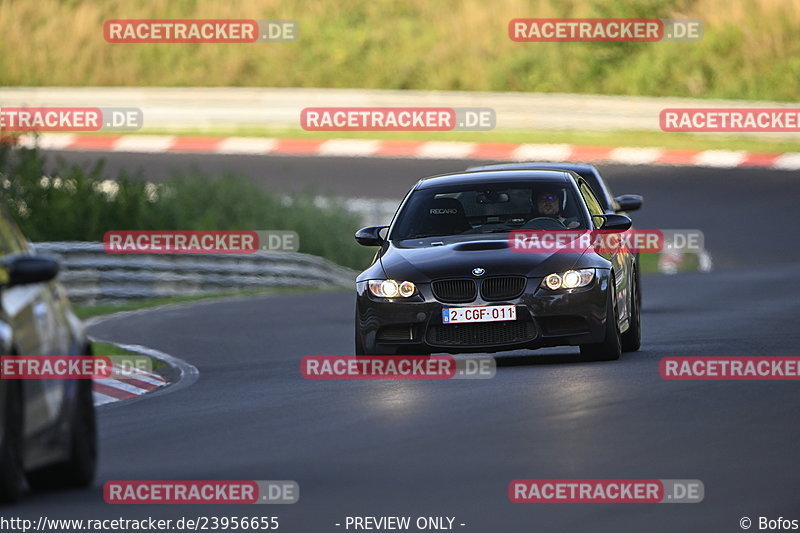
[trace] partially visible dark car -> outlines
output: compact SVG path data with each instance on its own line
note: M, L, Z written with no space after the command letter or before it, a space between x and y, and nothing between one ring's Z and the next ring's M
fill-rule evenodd
M32 488L79 487L88 486L94 478L96 462L96 425L91 380L5 379L0 374L0 502L11 502L19 498L27 484ZM55 280L59 265L54 259L36 254L5 210L0 209L0 337L0 355L91 355L91 347L80 322L72 312L64 290Z
M435 353L493 352L551 346L580 346L580 354L589 361L618 359L621 352L640 349L640 322L637 267L634 255L622 248L608 252L590 247L577 250L529 253L512 250L510 239L513 230L560 230L564 229L626 231L632 223L626 216L605 212L586 180L572 172L561 170L493 170L451 174L422 179L408 192L384 237L385 227L368 227L356 233L358 243L380 247L371 266L356 277L355 355L406 355ZM544 216L533 198L558 198L559 213Z
M605 212L609 214L614 213L622 214L627 216L628 212L640 209L643 204L643 196L634 194L627 194L614 197L610 188L594 165L584 163L566 162L515 162L513 163L496 163L468 168L467 171L504 170L560 169L573 172L586 180ZM641 307L641 283L638 266L639 256L638 252L634 254L637 265L636 271L639 303Z
M565 162L516 162L514 163L496 163L471 167L466 171L503 170L561 169L573 172L585 179L589 184L606 213L619 213L624 214L630 211L638 210L643 204L642 195L628 194L614 197L609 187L596 168L592 164Z

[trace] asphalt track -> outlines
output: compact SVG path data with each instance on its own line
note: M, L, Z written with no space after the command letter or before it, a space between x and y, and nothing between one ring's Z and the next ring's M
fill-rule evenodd
M759 170L600 166L615 192L645 194L645 208L636 215L637 228L702 228L717 269L712 273L645 277L643 350L611 363L572 364L576 349L499 355L497 377L482 381L314 381L301 378L298 361L307 354L352 354L353 295L346 291L203 303L104 322L91 330L96 337L146 345L186 360L200 369L199 380L188 388L131 404L101 409L101 465L95 489L37 495L2 513L15 516L62 518L220 516L280 516L282 532L342 532L345 515L455 516L456 530L482 532L577 531L740 531L739 518L764 516L800 519L800 481L797 468L799 385L791 382L663 382L658 373L658 360L665 355L799 355L800 281L795 215L800 186L797 173ZM342 194L389 198L400 196L420 175L461 169L473 162L271 157L206 159L208 172L226 166L276 189L299 180ZM300 484L300 502L290 506L114 506L103 503L101 489L104 481L135 479L294 479ZM705 484L705 500L698 504L511 504L506 494L509 481L519 478L595 478L700 479ZM186 165L202 156L116 154L111 164L140 163L152 179L168 165ZM89 158L92 154L65 154L70 158Z

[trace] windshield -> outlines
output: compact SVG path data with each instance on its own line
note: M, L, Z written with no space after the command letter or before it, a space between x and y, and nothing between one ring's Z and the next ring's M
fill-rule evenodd
M394 240L476 234L503 233L521 229L588 229L584 211L572 187L566 184L528 182L507 184L474 184L416 190L410 197L398 215L390 239Z

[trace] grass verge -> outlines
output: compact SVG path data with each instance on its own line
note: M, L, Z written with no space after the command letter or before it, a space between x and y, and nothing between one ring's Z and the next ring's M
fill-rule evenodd
M297 294L326 291L347 290L344 288L336 287L332 288L280 288L223 292L211 294L164 298L138 300L122 303L112 303L93 305L73 305L73 310L77 316L83 320L94 317L125 311L132 311L174 304L234 297L258 296L284 294Z
M662 273L658 267L661 253L640 253L639 258L640 272L643 274L657 274ZM699 256L695 253L686 253L678 267L678 272L694 272L699 271L700 263Z
M93 341L92 346L93 354L97 356L135 356L136 358L147 357L150 361L149 368L154 371L169 365L167 363L156 358L135 352L130 351L111 343L99 341Z
M13 53L0 54L0 86L183 86L318 87L447 90L562 92L796 101L800 71L800 4L795 0L615 0L566 1L560 0L407 0L399 3L388 0L243 0L236 2L198 2L191 0L136 2L123 1L41 0L34 2L0 0L0 47ZM103 37L104 21L116 19L290 19L298 22L298 40L289 43L219 44L109 44ZM705 26L701 40L689 42L532 43L514 42L507 31L512 18L539 18L657 18L700 19Z

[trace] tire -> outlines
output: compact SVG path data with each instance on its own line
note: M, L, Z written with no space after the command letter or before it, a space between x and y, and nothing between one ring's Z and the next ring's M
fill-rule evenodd
M355 350L354 352L356 356L363 356L368 355L364 347L361 336L356 326L355 333Z
M622 351L621 342L621 337L618 326L616 300L613 296L614 288L614 281L612 276L609 283L609 288L607 292L606 315L605 340L601 343L581 345L580 349L581 359L588 361L609 361L619 359Z
M622 352L634 352L639 350L641 345L641 319L640 315L641 303L641 295L639 287L638 269L634 277L633 293L631 299L631 310L630 327L621 337Z
M358 328L359 320L358 306L356 302L356 307L354 319L354 354L357 356L362 356L369 355L364 347L363 340Z
M69 447L68 458L63 462L37 470L27 477L32 488L37 489L70 488L84 488L90 486L95 476L97 457L97 438L96 417L93 399L91 380L78 380L74 405L71 410Z
M25 488L25 478L23 458L24 426L24 413L22 387L19 381L9 380L7 384L7 397L5 397L3 422L5 426L3 439L0 443L0 503L13 503L20 498Z

